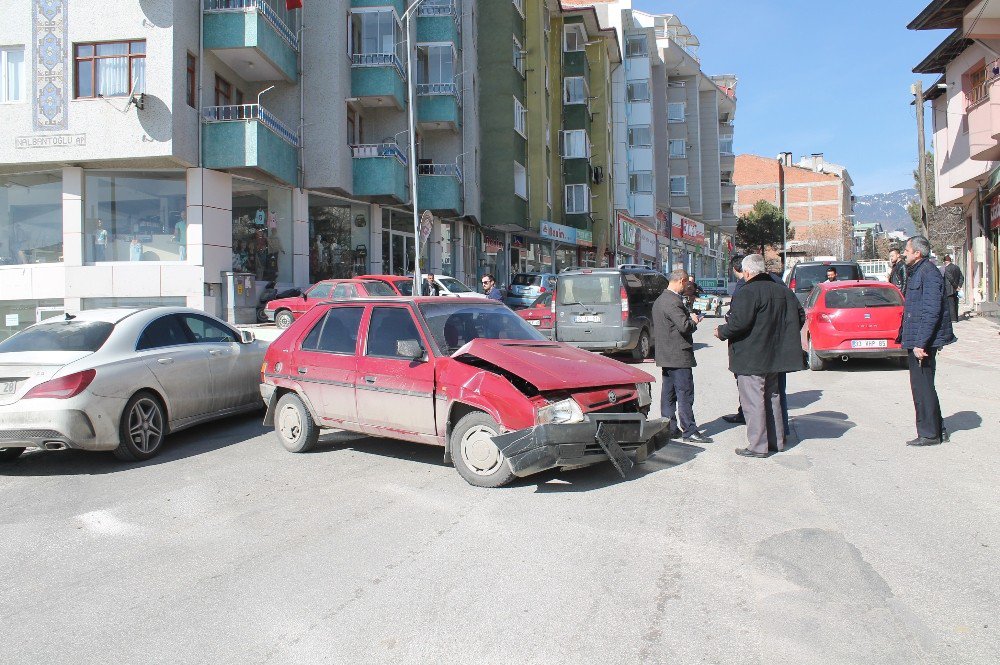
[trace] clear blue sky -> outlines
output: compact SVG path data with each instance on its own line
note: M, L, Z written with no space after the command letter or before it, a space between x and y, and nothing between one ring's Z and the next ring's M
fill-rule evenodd
M905 26L928 4L928 0L843 0L839 2L816 2L804 0L634 0L633 7L650 13L674 13L699 37L701 65L706 74L734 73L738 76L735 151L773 157L783 151L792 151L795 158L815 152L824 152L826 159L846 166L855 182L855 194L885 192L912 187L916 153L915 107L911 106L910 85L920 77L928 87L936 77L914 75L911 70L947 36L948 31L908 31Z

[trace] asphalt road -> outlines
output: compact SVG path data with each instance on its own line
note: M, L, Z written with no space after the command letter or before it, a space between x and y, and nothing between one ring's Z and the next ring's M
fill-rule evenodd
M440 448L333 434L317 451L299 456L285 452L255 418L231 419L176 435L160 458L131 467L102 454L35 453L0 468L0 557L6 570L0 589L0 663L292 663L478 662L581 663L991 663L1000 660L1000 466L998 462L1000 373L944 356L938 382L953 443L923 450L902 445L914 435L906 373L877 361L789 377L789 396L795 434L790 450L763 461L736 457L743 431L719 419L736 408L735 382L725 368L725 346L710 336L710 323L699 331L696 414L717 442L702 446L670 445L624 482L609 465L541 475L500 490L473 489L443 462Z

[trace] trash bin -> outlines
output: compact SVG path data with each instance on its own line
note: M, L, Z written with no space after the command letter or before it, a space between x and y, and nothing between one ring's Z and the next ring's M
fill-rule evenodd
M225 271L222 274L223 290L223 307L225 320L234 325L256 323L256 314L257 300L255 278L253 273Z

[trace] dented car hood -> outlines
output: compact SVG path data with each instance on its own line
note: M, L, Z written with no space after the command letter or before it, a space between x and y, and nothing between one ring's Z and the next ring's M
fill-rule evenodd
M540 392L652 382L656 379L650 374L613 359L557 342L484 339L480 338L470 342L456 351L451 357L460 361L463 356L472 356L512 373L534 385Z

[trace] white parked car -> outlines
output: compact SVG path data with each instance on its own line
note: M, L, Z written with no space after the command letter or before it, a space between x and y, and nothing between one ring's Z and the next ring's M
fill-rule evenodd
M109 309L88 311L38 323L0 342L0 462L17 458L26 448L108 450L124 461L146 460L159 453L167 434L209 420L260 409L259 380L266 344L256 341L251 331L239 331L216 318L196 310L177 307L156 307L145 309Z
M453 277L441 275L435 275L435 284L439 287L441 296L445 296L465 298L486 298L485 294L473 290L460 281Z

